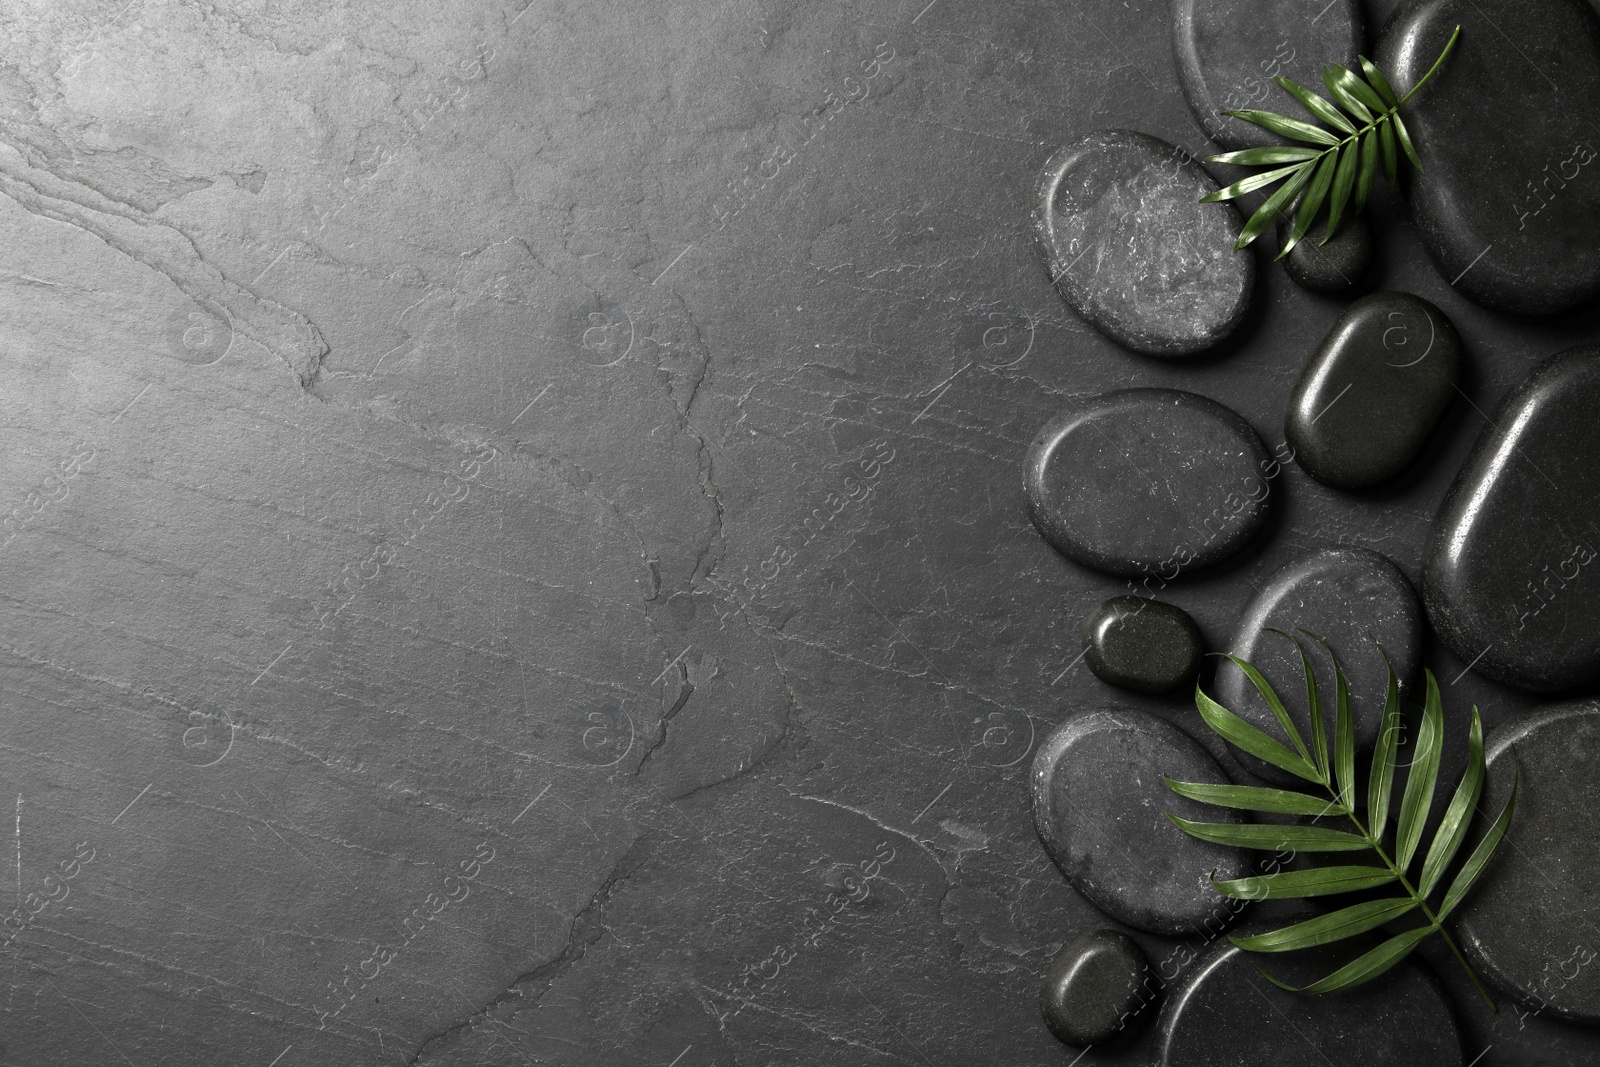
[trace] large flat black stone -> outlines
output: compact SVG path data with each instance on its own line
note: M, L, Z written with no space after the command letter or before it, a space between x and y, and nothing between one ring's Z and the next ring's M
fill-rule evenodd
M1560 353L1543 362L1502 402L1441 504L1429 547L1424 578L1424 595L1430 622L1452 651L1488 677L1536 692L1556 692L1600 681L1600 577L1595 568L1600 534L1600 347L1589 346Z
M1198 200L1219 187L1196 161L1171 144L1146 134L1121 129L1093 133L1056 152L1047 162L1038 187L1034 223L1036 241L1059 293L1080 316L1120 345L1144 354L1172 357L1193 355L1211 348L1238 327L1247 312L1255 280L1254 256L1232 251L1243 221L1232 204L1201 204Z
M1497 310L1532 315L1552 314L1585 305L1600 295L1600 162L1595 102L1600 96L1600 15L1584 0L1413 0L1397 10L1383 31L1375 59L1402 95L1423 77L1458 24L1463 32L1451 57L1401 112L1425 168L1412 176L1409 194L1413 217L1440 274L1468 299Z
M1490 774L1480 806L1479 833L1500 811L1517 779L1517 807L1500 852L1455 917L1462 947L1481 976L1537 1013L1593 1024L1600 1023L1600 938L1594 919L1600 912L1600 850L1596 846L1594 828L1600 815L1600 701L1588 700L1546 706L1493 730L1485 742Z
M1070 404L1036 434L1025 459L1024 490L1033 523L1054 547L1077 562L1115 575L1148 576L1163 583L1213 565L1239 551L1257 534L1269 511L1278 462L1270 458L1252 427L1235 413L1204 396L1171 389L1129 389Z
M1266 129L1222 113L1227 110L1256 109L1301 116L1298 104L1272 80L1278 75L1320 91L1320 70L1330 62L1353 68L1365 36L1361 5L1353 0L1324 0L1313 5L1297 0L1175 0L1174 9L1173 49L1184 94L1196 118L1213 141L1231 149L1282 143Z

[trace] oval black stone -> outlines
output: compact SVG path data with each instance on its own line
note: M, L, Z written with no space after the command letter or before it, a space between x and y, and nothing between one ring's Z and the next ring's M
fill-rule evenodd
M1156 694L1168 692L1194 679L1203 655L1202 635L1190 615L1176 606L1139 596L1128 595L1107 599L1084 624L1085 662L1096 676L1109 684L1136 691Z
M1041 1012L1052 1033L1064 1043L1080 1047L1102 1043L1122 1033L1156 995L1158 986L1139 945L1125 934L1114 930L1099 930L1080 937L1058 954L1044 977L1040 993Z
M1259 975L1257 967L1292 985L1303 986L1332 972L1355 953L1317 949L1269 955L1249 953L1219 937L1196 957L1189 948L1171 962L1174 968L1193 960L1180 979L1169 988L1156 1027L1154 1063L1159 1067L1327 1067L1331 1065L1404 1065L1408 1067L1460 1067L1464 1062L1460 1031L1446 994L1435 976L1413 958L1368 984L1328 996L1303 995L1278 988ZM1259 934L1283 924L1251 925L1246 932ZM1376 944L1363 939L1354 946L1356 952Z
M1541 363L1502 403L1442 502L1428 549L1423 592L1430 621L1448 647L1482 675L1535 692L1559 692L1600 681L1600 568L1594 565L1600 540L1594 501L1600 500L1600 346L1586 346L1565 351Z
M1094 133L1055 153L1047 163L1038 189L1034 233L1056 288L1078 314L1112 340L1134 351L1166 357L1190 355L1212 347L1235 329L1247 311L1254 282L1254 257L1232 250L1243 224L1232 204L1200 204L1199 199L1219 186L1190 156L1164 141L1137 132L1114 130Z
M1363 548L1344 546L1320 551L1278 570L1248 604L1229 651L1258 668L1279 695L1308 744L1311 738L1303 677L1298 654L1290 642L1267 627L1299 636L1316 673L1331 747L1335 686L1332 668L1321 645L1297 631L1302 628L1325 639L1333 649L1348 680L1358 750L1371 749L1381 726L1387 688L1386 652L1406 692L1420 667L1424 631L1422 610L1407 578L1384 556ZM1218 667L1216 691L1217 702L1275 737L1282 732L1268 705L1242 671L1226 661ZM1236 756L1253 775L1283 785L1301 785L1300 780L1245 753Z
M1589 1023L1600 1023L1600 939L1592 920L1600 911L1600 855L1595 846L1594 828L1600 814L1600 700L1548 705L1493 731L1486 742L1489 779L1480 806L1483 827L1500 811L1510 793L1514 765L1519 775L1517 804L1506 842L1456 916L1462 946L1480 975L1539 1013Z
M1351 303L1322 341L1291 392L1284 432L1301 467L1321 482L1337 488L1361 490L1399 475L1418 455L1455 394L1460 362L1460 345L1449 319L1430 302L1404 292L1373 293Z
M1384 30L1376 61L1402 94L1425 75L1457 24L1463 31L1451 57L1402 112L1425 169L1413 174L1409 200L1425 246L1443 277L1468 299L1493 309L1531 315L1556 313L1583 305L1600 295L1600 135L1594 123L1600 92L1600 16L1583 0L1416 0L1399 8Z
M1321 228L1297 243L1282 261L1287 274L1301 287L1323 294L1336 294L1349 291L1361 282L1370 269L1374 258L1374 245L1371 228L1366 216L1362 214L1341 224L1334 237L1325 244L1320 243ZM1286 240L1291 227L1287 221L1278 226L1280 243Z
M1197 742L1164 720L1138 712L1107 710L1075 715L1054 728L1036 753L1031 772L1034 823L1048 854L1076 888L1094 905L1115 920L1156 933L1179 936L1222 927L1234 914L1210 886L1211 871L1221 880L1248 874L1246 852L1193 839L1168 820L1165 813L1202 821L1239 822L1238 813L1188 800L1166 789L1161 775L1181 781L1226 783L1226 774Z
M1036 434L1025 461L1024 488L1032 520L1049 542L1074 561L1112 574L1157 576L1164 582L1222 561L1246 545L1268 516L1271 482L1279 469L1250 425L1224 405L1193 393L1164 389L1129 389L1105 394L1083 405L1066 409Z
M1236 149L1283 143L1264 128L1221 113L1226 110L1254 109L1299 114L1298 107L1272 80L1280 75L1321 92L1321 69L1330 62L1353 68L1365 34L1360 5L1353 0L1197 0L1175 0L1174 7L1174 51L1184 96L1208 136L1222 146Z

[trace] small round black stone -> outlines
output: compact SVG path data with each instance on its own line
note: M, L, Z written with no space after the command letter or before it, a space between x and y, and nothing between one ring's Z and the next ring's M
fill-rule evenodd
M1374 243L1370 225L1365 216L1361 215L1342 224L1334 237L1325 244L1320 243L1321 232L1320 228L1306 235L1281 262L1291 279L1304 288L1318 293L1333 294L1347 292L1361 282L1371 267L1374 256ZM1286 221L1278 226L1280 241L1287 239L1290 227Z
M1131 594L1107 599L1084 624L1085 662L1099 679L1117 687L1153 694L1170 692L1194 678L1203 657L1202 635L1193 620L1182 608Z
M1041 1014L1052 1033L1065 1044L1083 1047L1107 1041L1125 1029L1154 998L1158 985L1138 944L1121 932L1107 929L1088 933L1067 946L1054 960L1041 983L1040 998Z

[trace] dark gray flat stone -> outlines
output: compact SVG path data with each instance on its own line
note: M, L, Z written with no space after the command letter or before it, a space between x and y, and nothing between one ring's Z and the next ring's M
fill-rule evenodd
M1342 546L1317 552L1277 571L1248 604L1228 650L1256 666L1276 690L1309 743L1310 735L1303 676L1298 655L1288 640L1265 630L1272 627L1299 636L1316 672L1331 747L1335 691L1334 673L1322 647L1296 630L1301 627L1329 641L1348 679L1358 750L1371 749L1381 726L1387 683L1387 670L1380 646L1399 675L1404 692L1419 670L1424 629L1422 612L1410 583L1388 558L1364 548ZM1216 700L1275 737L1283 733L1269 707L1242 671L1225 661L1217 669ZM1247 754L1236 756L1253 774L1280 784L1300 784L1300 780Z
M1253 255L1232 251L1242 228L1242 218L1230 204L1200 204L1199 199L1219 186L1193 159L1169 143L1141 133L1113 130L1094 133L1055 153L1046 164L1039 186L1035 214L1035 236L1057 290L1076 312L1112 340L1132 350L1156 356L1186 356L1209 349L1239 326L1248 308L1255 274Z
M1509 794L1514 766L1519 773L1518 805L1503 848L1456 916L1462 947L1481 976L1537 1012L1577 1021L1600 1024L1600 938L1593 921L1600 912L1600 852L1596 849L1594 828L1600 816L1600 780L1593 771L1600 762L1600 701L1592 700L1548 705L1494 730L1485 743L1489 772L1478 833L1499 813Z
M1600 575L1594 565L1600 544L1594 502L1600 498L1600 346L1583 346L1544 360L1503 402L1454 481L1439 510L1427 556L1423 591L1430 621L1449 648L1487 677L1535 692L1559 692L1600 681Z
M1221 113L1226 110L1255 109L1302 117L1299 105L1272 80L1277 74L1321 92L1321 69L1330 62L1354 68L1365 33L1360 5L1353 0L1308 3L1303 0L1175 0L1173 47L1183 94L1208 136L1219 144L1234 149L1282 143L1265 129Z
M1300 466L1324 484L1343 489L1362 489L1399 475L1418 455L1456 393L1461 348L1451 321L1434 305L1409 293L1384 292L1361 297L1346 308L1306 365L1290 397L1284 431Z
M1191 617L1179 607L1144 597L1130 595L1111 598L1103 603L1084 624L1085 662L1096 676L1106 683L1135 691L1157 694L1168 692L1194 679L1203 657L1202 635Z
M1108 917L1141 929L1169 935L1189 935L1232 916L1208 881L1213 869L1220 880L1248 874L1247 855L1243 851L1202 842L1186 835L1166 818L1166 813L1208 821L1239 821L1237 813L1187 800L1164 787L1162 774L1179 781L1227 782L1226 774L1197 742L1164 720L1138 712L1103 710L1074 715L1051 731L1036 754L1031 772L1034 823L1049 855L1076 888Z
M1426 73L1458 23L1463 33L1449 61L1402 111L1425 170L1412 177L1409 199L1423 241L1438 270L1465 297L1492 309L1532 315L1552 314L1585 305L1600 295L1600 166L1595 101L1600 98L1600 15L1584 0L1414 0L1398 9L1384 29L1375 60L1402 95Z
M1323 294L1335 294L1347 292L1359 284L1370 270L1374 257L1374 243L1370 223L1363 213L1341 224L1334 237L1325 244L1320 241L1323 230L1319 228L1298 243L1282 261L1286 273L1303 288ZM1291 225L1286 221L1278 225L1280 243L1287 238Z
M1341 954L1318 950L1268 955L1247 953L1221 937L1212 942L1167 992L1157 1024L1153 1062L1159 1067L1321 1067L1353 1065L1400 1065L1407 1067L1460 1067L1465 1061L1459 1029L1451 1005L1437 978L1414 958L1369 984L1334 995L1312 996L1281 990L1260 975L1258 966L1286 983L1301 986L1322 977L1376 941L1353 944ZM1246 927L1246 933L1261 933L1288 923L1268 923Z
M1167 389L1132 389L1113 392L1063 410L1040 430L1029 448L1024 469L1024 488L1033 522L1052 545L1077 562L1112 574L1157 576L1164 582L1222 561L1247 544L1267 517L1276 467L1252 427L1229 408L1197 394Z
M1053 1034L1066 1044L1082 1047L1105 1042L1126 1030L1156 995L1160 988L1142 950L1134 940L1121 932L1107 929L1087 933L1062 950L1046 973L1039 992L1042 1016Z

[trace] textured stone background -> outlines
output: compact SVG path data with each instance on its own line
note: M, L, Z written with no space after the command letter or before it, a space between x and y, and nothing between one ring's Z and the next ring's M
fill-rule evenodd
M1037 978L1061 944L1101 921L1048 864L1027 819L1026 762L1035 738L1075 707L1152 705L1100 686L1075 659L1079 621L1120 583L1076 568L1046 547L1023 516L1019 463L1034 429L1074 396L1130 384L1191 388L1237 408L1274 445L1292 378L1343 303L1296 290L1276 267L1264 273L1249 334L1222 359L1170 365L1123 353L1075 320L1051 291L1029 241L1030 186L1052 148L1093 128L1129 125L1204 152L1175 80L1161 0L605 3L587 1L4 0L0 70L0 500L20 516L0 550L0 803L15 807L16 919L0 953L0 1064L329 1065L1071 1063L1036 1018ZM1220 643L1262 576L1309 548L1344 541L1384 551L1415 579L1432 510L1498 397L1543 355L1597 335L1597 319L1520 323L1478 311L1452 295L1384 201L1381 283L1434 299L1463 330L1469 381L1420 474L1373 498L1337 496L1289 467L1269 544L1170 594ZM1484 1018L1446 968L1481 1065L1600 1063L1600 1037L1539 1019ZM1491 725L1528 706L1436 649L1430 659L1454 708L1478 701ZM1138 1063L1137 1042L1082 1062Z

